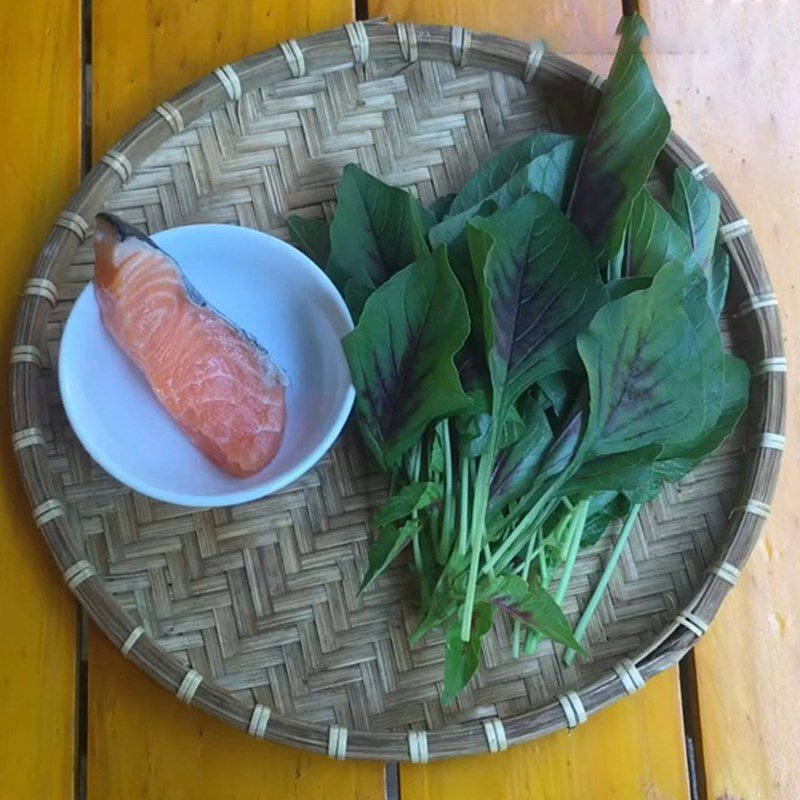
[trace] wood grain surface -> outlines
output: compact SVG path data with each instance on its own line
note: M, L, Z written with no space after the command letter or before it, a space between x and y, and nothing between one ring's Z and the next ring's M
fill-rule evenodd
M292 37L299 37L340 25L354 17L353 0L236 0L232 3L220 0L93 0L93 151L97 159L123 134L160 103L221 65L240 59Z
M3 728L0 750L0 796L11 799L71 798L73 788L74 738L75 637L76 605L61 578L33 521L10 446L8 370L0 371L0 619L0 718ZM23 14L15 3L0 3L0 62L6 111L0 129L0 216L4 222L0 241L0 351L6 364L20 294L36 257L55 218L80 178L80 0L29 0Z
M270 800L274 798L383 798L384 768L379 764L338 763L322 757L251 739L231 727L180 703L127 662L94 627L89 639L88 797L141 800L224 797L228 800ZM223 63L236 60L284 39L339 25L353 18L349 2L230 2L215 0L176 3L169 0L135 0L124 5L116 0L95 0L93 5L94 69L94 152L98 156L144 114L161 101Z
M216 798L227 800L379 800L384 797L384 767L379 764L352 762L340 763L325 757L254 739L199 710L183 705L129 662L125 661L101 632L92 627L90 638L88 797L115 800L202 800Z
M650 0L641 4L651 26L650 61L677 128L707 159L732 192L754 228L781 303L789 364L797 362L799 301L794 262L800 249L800 156L796 145L800 118L800 96L791 77L800 43L800 14L795 3L773 0L759 2ZM798 398L789 404L789 448L771 520L740 582L696 652L705 778L711 800L767 800L800 797L799 695L800 639L797 629L800 592L793 549L799 518L791 504L791 488L798 475ZM383 770L377 765L335 762L252 740L193 709L183 707L121 657L97 630L90 636L89 797L116 798L382 798ZM0 796L13 798L68 797L72 795L75 607L32 524L8 446L0 448L0 606L14 600L15 613L0 620L0 718L14 720L0 747ZM19 293L50 224L80 176L80 25L78 0L29 0L22 15L12 4L0 4L1 63L9 113L0 129L2 190L0 202L6 233L0 240L0 337L7 353ZM154 105L215 67L292 36L340 24L353 16L350 2L303 0L293 3L144 0L95 0L93 7L94 152L97 157ZM571 734L560 734L499 755L402 770L402 798L544 797L684 798L688 791L677 671L673 670ZM610 64L619 9L617 0L533 0L522 7L512 0L371 0L369 14L474 27L528 39L544 37L551 47L604 74ZM0 441L8 442L6 384L0 386Z
M550 800L601 798L651 798L655 800L682 800L689 797L677 670L672 669L654 678L639 694L615 704L572 732L561 732L496 755L477 756L420 767L412 765L402 765L400 781L403 800L465 800L476 797L516 800L531 798Z

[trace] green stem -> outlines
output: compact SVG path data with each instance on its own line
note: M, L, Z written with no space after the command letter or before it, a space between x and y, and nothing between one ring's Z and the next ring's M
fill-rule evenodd
M441 532L439 541L438 556L439 563L445 563L452 545L452 538L455 521L455 501L454 494L451 443L448 420L444 420L439 424L441 428L444 463L444 506Z
M459 536L458 553L462 556L466 555L468 539L468 522L470 475L470 470L469 459L465 456L461 456L460 499L459 522Z
M423 582L423 566L421 550L419 540L419 536L417 533L412 540L412 548L415 568L419 580Z
M472 614L474 606L479 570L482 545L485 539L486 515L489 497L489 487L497 446L499 423L501 416L498 398L496 398L492 410L493 422L486 451L481 455L476 479L475 479L470 531L470 544L471 550L469 572L462 618L461 639L466 642L470 641Z
M585 634L589 624L597 609L629 537L641 508L641 504L633 504L615 545L598 583L574 631L575 639L580 642ZM568 649L564 656L564 662L567 666L571 665L577 654L575 650Z
M566 596L580 547L581 540L588 512L589 500L585 499L576 504L573 517L570 524L568 536L569 545L567 557L554 598L557 604L561 606ZM526 654L533 655L543 637L541 633L535 632L526 639Z
M576 508L573 529L571 532L570 543L566 562L559 583L555 596L556 602L560 604L564 601L571 579L572 574L576 562L582 536L588 512L589 500L587 499L579 502Z
M494 444L496 437L494 433L490 437L489 449L481 456L474 490L469 542L471 550L469 572L462 619L461 635L462 641L470 641L472 613L474 606L482 547L482 543L485 535L485 517L488 504L488 485L491 473L491 466L494 459Z
M534 547L541 535L541 529L538 529L529 539L527 550L523 564L522 575L522 579L528 582L530 569L535 552ZM518 659L520 652L521 624L519 620L515 620L513 625L512 646L512 656Z
M552 575L548 567L545 550L543 547L539 553L539 568L541 585L543 589L548 589L549 587Z
M410 474L410 478L413 483L418 482L420 477L422 464L422 444L419 440L412 448L409 454L409 459L408 470ZM412 546L415 568L421 582L423 578L423 566L421 550L419 539L419 535L417 532L412 539ZM418 511L412 511L412 519L418 519Z
M488 560L491 558L492 554L489 544L485 543L483 547L483 554L485 559ZM492 581L495 577L495 573L491 568L488 573L488 576Z
M543 531L540 526L529 540L525 558L521 567L521 577L527 582L529 578L530 570L533 560L538 557L541 586L546 589L549 585L551 574L547 567ZM572 503L568 505L569 510L558 523L552 535L556 542L560 539L564 531L569 525L574 515ZM519 657L520 653L521 623L515 619L513 631L512 646L512 653L513 657ZM545 520L554 509L556 504L544 516ZM537 542L538 546L534 547Z
M422 449L422 444L421 440L415 443L407 454L406 460L407 464L406 466L409 480L416 483L419 479L421 471Z
M502 545L495 551L491 565L485 565L484 572L490 566L500 573L513 559L526 532L532 526L538 527L547 515L539 514L569 476L566 472L558 477L529 510L506 538Z

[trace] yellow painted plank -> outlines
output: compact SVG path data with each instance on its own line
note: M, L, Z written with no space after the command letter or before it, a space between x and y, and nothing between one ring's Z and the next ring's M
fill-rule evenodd
M341 762L252 738L197 709L183 705L122 657L96 627L90 632L89 715L89 796L117 800L196 800L203 798L224 798L230 800L378 800L384 796L383 767L377 763Z
M8 370L0 370L0 612L0 719L4 725L0 753L0 795L10 799L67 798L72 797L74 749L75 624L76 608L34 524L10 447ZM80 0L30 0L22 7L13 3L0 3L0 73L3 77L4 111L0 132L0 218L4 227L0 239L0 351L6 364L20 292L52 222L78 182L80 173Z
M640 798L679 798L689 796L677 670L671 671L635 696L606 711L572 734L563 733L513 749L506 754L435 765L425 770L404 766L401 781L405 800L448 799L482 795L503 798L529 797L558 798L607 797ZM493 3L457 0L371 0L370 15L389 14L392 18L439 24L457 24L529 40L544 38L549 47L605 75L615 48L614 32L621 12L618 0L537 0L523 4L510 0L499 0Z
M410 765L401 768L402 800L464 800L475 797L509 800L532 798L539 800L584 800L588 798L629 798L633 800L678 800L689 797L687 777L683 767L685 760L677 667L655 678L638 694L606 709L572 732L561 732L498 754L477 756L419 767Z
M89 650L89 736L88 785L90 797L136 800L223 797L227 800L266 800L272 798L382 798L384 769L378 764L342 763L249 738L245 734L175 700L117 653L98 630L92 629ZM276 2L212 0L177 2L170 0L95 0L93 21L94 49L94 152L99 155L153 106L223 63L236 60L284 39L339 25L352 18L352 4L347 0L322 3L306 0Z
M218 67L269 47L288 38L302 36L338 26L353 18L353 0L237 0L230 2L215 0L97 0L93 3L94 153L97 159L123 134L159 103Z
M768 0L758 3L697 3L690 0L650 1L648 5L656 78L673 113L675 128L684 133L727 185L754 230L778 296L789 363L788 444L772 515L739 583L726 601L706 638L696 649L701 729L709 797L736 800L796 800L800 795L800 688L797 677L800 666L800 583L797 579L797 545L800 528L793 493L800 478L800 395L795 377L800 358L800 294L797 277L797 255L800 251L800 159L797 146L800 123L800 99L794 78L800 46L800 8L796 3Z

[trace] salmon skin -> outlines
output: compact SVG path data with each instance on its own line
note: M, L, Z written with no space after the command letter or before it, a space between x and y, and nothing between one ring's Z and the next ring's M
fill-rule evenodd
M143 373L157 398L198 448L232 476L243 477L259 472L271 462L280 447L285 427L285 400L286 376L255 339L209 305L187 280L176 262L143 232L113 214L97 214L95 234L95 292L104 325L119 346Z

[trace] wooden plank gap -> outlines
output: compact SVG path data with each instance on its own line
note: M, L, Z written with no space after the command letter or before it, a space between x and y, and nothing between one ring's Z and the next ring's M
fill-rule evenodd
M682 660L679 665L681 701L686 742L686 753L691 795L692 800L708 800L703 753L703 743L694 651L690 651Z
M75 705L75 755L74 794L75 800L87 800L87 759L88 725L88 620L86 612L81 606L77 604L76 638Z
M75 755L74 794L75 800L87 800L88 794L87 782L88 768L88 623L87 613L80 604L76 604L77 614L76 628L75 711L74 717L75 735ZM81 0L80 6L81 54L81 81L80 94L82 101L81 112L80 171L83 179L92 167L92 11L92 0Z
M82 30L82 59L81 82L82 110L81 129L82 133L81 152L81 175L85 176L91 168L93 161L93 144L92 127L93 109L92 26L93 13L92 0L82 0L81 7L82 18L81 22Z
M394 762L385 765L385 796L386 800L401 800L400 781L399 764Z
M621 4L622 6L622 12L623 16L629 16L633 14L640 13L638 0L622 0Z

